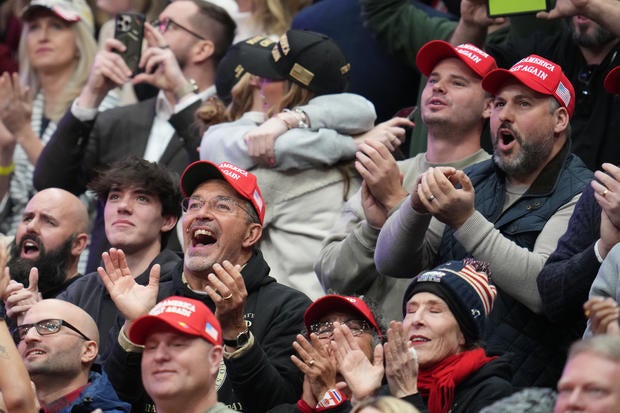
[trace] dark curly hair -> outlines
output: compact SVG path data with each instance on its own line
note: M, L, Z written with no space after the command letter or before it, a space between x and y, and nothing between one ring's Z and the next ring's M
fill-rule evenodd
M181 215L181 204L182 198L180 190L178 175L153 162L148 161L135 156L131 156L115 162L106 168L100 169L88 185L88 188L96 193L99 200L102 204L106 203L110 191L115 187L137 187L148 193L155 195L160 201L162 208L162 216L173 216L178 219ZM172 231L162 232L161 242L164 247Z

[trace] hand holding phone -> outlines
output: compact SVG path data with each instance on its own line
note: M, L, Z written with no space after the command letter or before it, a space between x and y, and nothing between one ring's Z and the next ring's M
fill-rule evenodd
M120 54L127 65L134 75L137 73L141 55L144 32L144 25L145 19L144 15L132 13L118 13L115 19L115 32L114 37L125 45L126 50Z

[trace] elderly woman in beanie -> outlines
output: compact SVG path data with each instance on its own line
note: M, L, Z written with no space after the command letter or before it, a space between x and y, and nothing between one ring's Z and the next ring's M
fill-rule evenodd
M385 373L390 393L415 405L419 410L434 413L476 412L495 401L511 394L513 390L510 380L510 362L503 357L488 356L481 346L480 340L486 319L491 310L497 293L495 287L489 283L488 271L482 263L470 260L448 262L415 277L404 294L403 305L403 324L392 321L388 330L388 341L384 346L383 352L386 363ZM354 397L365 398L373 388L371 373L377 368L366 363L342 372L347 381L353 380ZM356 348L337 356L339 364L347 363L347 358L354 358ZM374 391L380 386L375 377Z

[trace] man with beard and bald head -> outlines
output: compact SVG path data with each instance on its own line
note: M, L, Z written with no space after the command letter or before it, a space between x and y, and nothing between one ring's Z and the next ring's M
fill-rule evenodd
M560 375L566 354L566 331L550 323L543 315L542 302L537 285L537 276L567 226L574 207L584 187L591 179L593 174L578 157L570 153L570 118L575 108L575 93L562 68L553 62L536 55L529 55L509 69L494 69L483 78L482 87L494 96L490 122L494 149L493 158L462 170L443 167L429 168L412 188L410 196L386 222L379 235L375 256L377 268L383 275L406 278L444 262L471 256L489 263L499 292L484 337L489 353L513 352L514 386L554 386Z
M145 24L145 36L148 46L142 54L140 73L133 76L120 54L126 48L117 39L108 39L103 50L98 53L85 86L70 108L58 124L58 128L40 155L33 177L34 186L38 190L50 187L60 187L77 194L82 194L97 170L123 158L134 155L159 164L172 171L179 173L191 162L197 160L201 136L194 124L194 113L204 100L215 95L215 77L216 67L233 40L236 24L224 9L209 1L195 0L178 0L170 3L160 14L157 22ZM98 113L97 107L111 89L128 82L149 84L159 89L157 97ZM100 207L92 235L87 272L95 271L100 262L101 253L109 245L104 235L103 212ZM179 249L177 237L171 237L171 248Z
M22 322L17 325L14 333L19 352L25 364L31 379L36 387L37 397L44 411L61 413L81 411L90 412L99 408L104 412L130 412L131 406L119 400L106 375L99 366L94 364L98 353L99 333L95 322L85 311L70 303L55 299L47 299L34 304L26 313Z
M52 298L59 294L79 276L78 265L80 255L87 245L89 220L86 207L78 197L62 189L49 188L34 195L27 204L17 229L14 241L11 243L7 265L12 281L8 288L5 303L7 316L12 318L21 316L37 298L39 291L43 298ZM34 285L30 285L31 280Z

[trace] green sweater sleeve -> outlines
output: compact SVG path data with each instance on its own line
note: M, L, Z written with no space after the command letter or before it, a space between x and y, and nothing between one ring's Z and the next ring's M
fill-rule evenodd
M412 67L416 67L415 58L418 51L426 42L435 39L447 40L456 27L456 22L440 17L430 17L423 11L418 9L407 0L361 0L363 17L367 25L376 35L379 41L388 51L405 57Z

